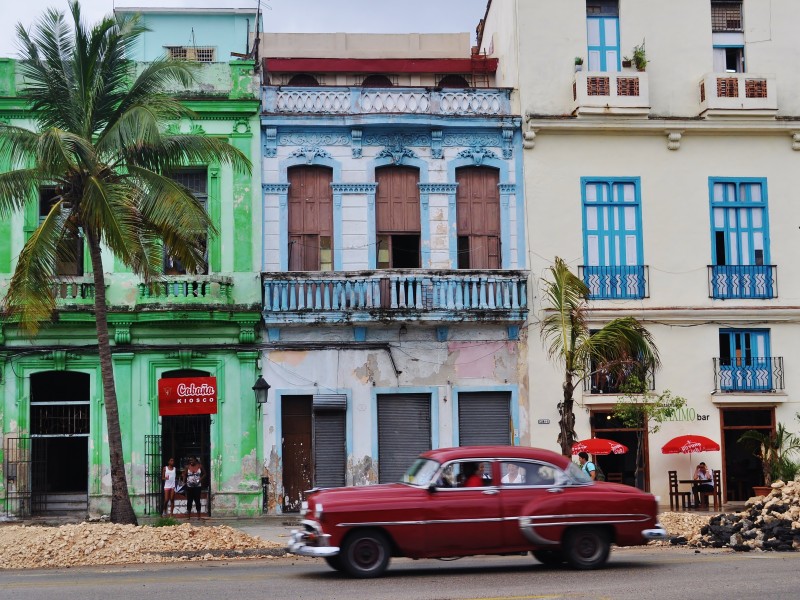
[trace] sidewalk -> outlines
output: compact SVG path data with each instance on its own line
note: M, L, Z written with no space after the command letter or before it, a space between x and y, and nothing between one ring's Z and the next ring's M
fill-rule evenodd
M291 515L266 515L255 517L238 517L193 519L189 522L195 526L217 526L224 525L241 531L249 535L266 541L270 541L286 547L291 530L300 528L300 521L298 515ZM151 520L146 518L139 518L139 524L146 524ZM179 522L185 522L184 518L178 518Z

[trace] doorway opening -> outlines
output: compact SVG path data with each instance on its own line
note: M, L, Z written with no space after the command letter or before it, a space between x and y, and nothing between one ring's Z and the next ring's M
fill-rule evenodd
M166 465L169 458L174 458L179 480L183 477L190 460L194 457L199 460L204 475L201 488L201 514L211 516L211 414L195 415L161 416L161 466ZM191 369L181 369L163 373L161 378L186 378L211 376L208 372ZM185 495L175 493L175 515L186 515L186 500Z
M628 447L628 452L624 454L612 454L601 456L594 456L595 461L606 475L607 479L618 480L627 485L633 486L646 491L650 488L648 467L645 459L648 455L648 435L645 427L629 428L624 426L620 420L614 417L611 411L592 411L591 416L592 436L616 441ZM638 433L642 433L642 446L639 460L638 481L636 475Z
M762 466L761 461L753 455L753 449L745 443L738 441L742 434L750 430L769 434L775 430L774 408L721 408L723 445L722 446L726 497L727 501L744 501L753 495L753 486L764 485Z
M36 514L83 514L88 511L90 407L90 378L88 374L66 371L48 371L31 375L30 388L31 476L31 513Z

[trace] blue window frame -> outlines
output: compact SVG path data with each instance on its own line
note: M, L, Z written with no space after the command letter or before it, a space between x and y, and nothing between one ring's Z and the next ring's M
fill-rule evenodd
M587 16L588 66L588 71L617 72L621 67L619 31L619 18L615 16Z
M775 271L770 264L769 234L766 178L709 178L712 244L711 291L713 298L772 298L775 294Z
M719 333L720 356L719 365L719 389L723 391L741 391L750 392L769 391L773 390L773 379L772 358L770 354L770 332L766 330L752 330L722 329Z
M583 279L589 288L591 297L597 299L625 299L642 298L646 296L646 279L642 256L640 177L632 178L581 178L583 210L584 256Z

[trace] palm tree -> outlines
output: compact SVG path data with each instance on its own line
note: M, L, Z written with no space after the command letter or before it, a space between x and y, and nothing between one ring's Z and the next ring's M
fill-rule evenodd
M660 363L657 349L648 330L632 317L616 318L597 331L590 330L588 323L589 310L588 303L589 291L586 285L571 271L563 259L556 257L554 264L549 270L550 279L543 280L543 297L545 315L540 324L540 332L550 359L558 362L564 366L563 398L558 406L560 418L558 442L564 455L570 457L576 438L573 393L577 386L590 375L592 364L610 372L621 371L626 368L644 366L649 369L656 369Z
M137 77L126 55L144 30L139 18L105 18L91 28L81 23L80 5L70 2L71 26L60 11L47 9L30 34L18 23L17 30L22 55L20 66L25 84L19 95L28 102L38 131L0 124L0 154L13 168L0 176L0 219L20 210L44 185L56 188L52 207L20 252L4 303L6 311L33 335L54 313L58 261L76 260L76 237L84 239L89 253L95 288L94 308L107 424L112 488L111 521L121 523L136 523L127 485L108 330L103 247L147 282L162 275L163 246L191 272L203 266L206 238L215 233L207 213L191 192L168 177L181 166L219 161L249 172L247 157L222 140L194 135L166 135L167 123L193 114L162 90L192 82L192 70L184 63L160 59L146 66Z
M787 467L794 472L792 456L800 451L800 437L788 431L783 423L779 423L774 431L768 431L748 430L739 437L738 441L752 444L754 456L762 462L762 470L765 486L770 486L774 480L784 478Z

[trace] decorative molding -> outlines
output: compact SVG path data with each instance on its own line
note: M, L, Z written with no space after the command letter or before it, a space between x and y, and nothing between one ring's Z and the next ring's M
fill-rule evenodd
M516 194L516 184L510 183L501 183L497 185L501 195L509 195Z
M796 151L800 151L800 131L795 131L797 132L792 132L792 149Z
M252 132L249 121L245 119L239 119L234 122L232 132L235 135L241 135L252 134Z
M183 131L182 123L170 123L166 128L165 133L169 135L206 135L206 132L202 126L196 123L190 121L188 131Z
M533 149L535 146L535 139L538 132L538 128L531 127L530 122L528 131L523 132L523 149Z
M457 154L457 158L470 159L475 163L473 164L480 166L486 158L499 160L499 158L495 152L485 147L472 147L461 151Z
M398 145L402 146L427 147L431 145L430 137L427 134L421 133L415 134L381 134L365 135L363 138L363 145L368 146L394 146Z
M436 336L437 342L445 342L448 340L449 326L436 326Z
M130 329L133 322L120 321L122 322L115 322L114 325L115 329L114 336L114 340L116 344L130 344L131 340L131 333Z
M262 190L264 194L284 194L288 193L290 183L263 183L262 186Z
M76 360L81 357L77 354L68 352L65 350L57 350L45 353L39 358L46 361L52 361L52 369L56 371L65 371L67 360Z
M444 135L443 144L446 147L461 147L465 146L470 147L495 147L499 148L504 144L501 136L497 134L464 134L450 134Z
M263 153L266 158L273 158L277 156L277 127L266 127L264 130L264 144Z
M331 183L331 187L334 194L367 194L374 193L377 188L377 183Z
M508 339L512 341L518 341L520 334L520 326L516 325L512 325L507 328L508 335Z
M458 183L417 183L421 194L456 194L458 186Z
M365 342L367 335L367 328L360 326L354 326L353 331L354 341L359 342Z
M391 147L384 148L377 156L377 158L390 158L395 165L402 165L405 159L408 158L417 159L418 155L412 150L399 143Z
M167 353L167 359L178 359L181 369L191 369L192 359L202 359L207 358L207 355L190 349L185 349L174 352Z
M358 159L362 157L362 137L363 133L362 129L358 128L354 128L351 130L352 150L352 158Z
M268 339L271 342L276 342L280 341L281 333L281 329L277 327L271 327L267 329Z
M508 128L504 127L502 130L502 137L503 141L502 154L504 159L511 159L513 156L513 137L514 131L512 128Z
M444 157L443 149L442 145L443 139L443 133L441 129L433 129L431 132L431 157L434 159L443 159Z
M239 334L239 342L243 344L254 344L256 341L256 329L259 323L258 321L251 321L247 322L239 322L240 329Z
M669 150L676 151L680 149L683 130L667 130L667 147Z
M347 146L351 144L351 140L347 135L339 134L316 134L294 133L284 133L277 137L277 144L281 146L306 146L310 147L319 146Z
M327 151L317 146L310 147L304 146L293 151L290 155L290 157L304 157L308 165L312 165L315 158L330 159L332 158L331 154Z

